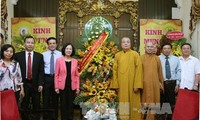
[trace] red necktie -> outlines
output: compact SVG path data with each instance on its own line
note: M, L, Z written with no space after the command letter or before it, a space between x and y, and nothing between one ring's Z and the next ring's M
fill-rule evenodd
M28 53L28 65L27 78L29 80L31 80L32 73L31 62L31 53Z

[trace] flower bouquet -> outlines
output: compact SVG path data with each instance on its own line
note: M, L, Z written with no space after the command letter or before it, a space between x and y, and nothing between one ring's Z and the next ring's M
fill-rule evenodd
M85 26L85 34L81 38L77 52L77 56L79 61L79 69L80 77L82 81L81 89L81 93L75 98L74 103L81 106L86 118L89 120L110 119L115 120L116 114L115 110L117 109L118 98L115 91L109 89L109 87L112 75L112 67L115 53L118 52L117 41L118 40L114 35L111 39L112 30L112 26L105 18L99 17L94 17L87 22Z
M74 102L76 103L74 104L78 104L82 103L82 108L85 107L87 111L86 115L84 116L89 120L94 120L105 119L109 119L116 120L113 118L116 118L116 112L117 104L118 100L115 91L109 89L110 80L109 80L105 82L100 82L96 79L92 80L94 81L86 80L87 81L83 84L83 88L81 94L77 97L76 98Z

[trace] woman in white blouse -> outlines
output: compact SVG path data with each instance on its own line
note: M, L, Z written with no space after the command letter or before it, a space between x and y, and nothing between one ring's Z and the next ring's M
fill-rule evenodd
M13 59L14 53L15 55L15 50L13 46L9 44L4 44L1 49L1 53L0 68L0 91L8 90L12 89L15 93L17 101L18 101L20 97L24 98L24 92L20 68L19 63L14 60Z

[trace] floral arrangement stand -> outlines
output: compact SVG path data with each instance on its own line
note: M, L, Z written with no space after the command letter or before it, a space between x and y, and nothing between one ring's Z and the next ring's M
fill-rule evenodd
M80 77L82 81L80 94L75 98L74 102L76 105L80 105L85 114L85 118L89 120L116 120L116 114L115 110L117 109L118 103L118 97L114 90L112 90L109 88L112 77L112 67L115 53L119 51L115 39L111 39L112 31L112 26L109 21L104 18L100 16L96 16L91 18L85 25L85 35L82 36L80 42L82 43L77 51L77 55L79 62L79 71Z

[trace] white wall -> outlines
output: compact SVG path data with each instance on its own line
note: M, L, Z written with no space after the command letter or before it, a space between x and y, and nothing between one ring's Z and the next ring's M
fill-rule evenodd
M193 49L194 50L193 55L200 59L200 23L199 21L196 25L196 28L192 36L192 40L191 41L193 42L191 42Z
M182 22L183 28L183 32L185 36L188 40L190 40L189 36L190 32L189 28L190 14L191 4L191 0L184 0L181 4L180 11L180 15L181 13L180 17L182 17L179 19L181 19L183 23Z
M192 40L190 37L190 34L191 32L189 28L190 18L191 4L192 6L191 0L183 0L185 1L181 2L180 12L181 16L180 14L181 18L179 19L181 19L183 23L182 22L183 28L183 32L186 38L187 38L187 42L190 43L191 43L193 51L193 55L198 58L200 59L200 48L197 47L200 46L200 22L197 24L196 29L193 34L192 36Z

